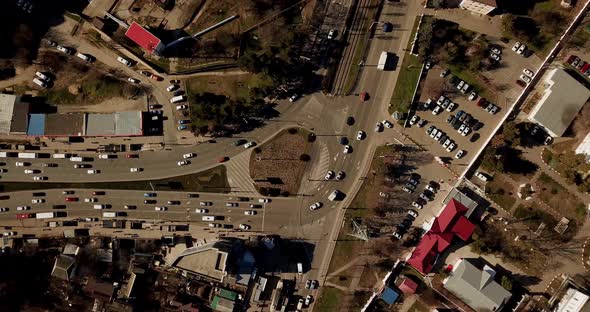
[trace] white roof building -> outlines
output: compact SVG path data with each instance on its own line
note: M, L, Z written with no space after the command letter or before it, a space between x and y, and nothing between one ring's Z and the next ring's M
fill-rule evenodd
M582 310L590 297L587 295L575 289L569 288L558 304L557 308L553 311L558 312L577 312Z
M496 0L462 0L459 6L462 8L478 14L486 15L490 14L493 10L497 8Z
M562 136L590 96L590 90L583 85L562 69L556 68L546 74L544 81L541 82L545 88L545 92L530 114L528 119L539 124L545 128L551 136L556 137Z
M589 132L578 146L575 151L576 154L585 154L587 159L590 160L590 132Z

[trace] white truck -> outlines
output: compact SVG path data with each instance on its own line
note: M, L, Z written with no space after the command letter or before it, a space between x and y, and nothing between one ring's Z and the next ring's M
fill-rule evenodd
M118 213L116 212L103 212L103 217L106 218L110 218L117 217Z
M83 157L75 156L77 157L70 157L69 160L73 162L81 162L83 161Z
M389 53L385 51L383 51L380 56L378 63L377 68L381 70L386 70L386 67Z
M59 153L55 154L54 153L52 157L55 159L63 159L68 158L72 155L69 154Z
M33 81L34 83L43 88L47 88L47 83L37 78L34 78Z
M28 159L32 159L37 158L37 154L35 153L18 153L18 158Z
M4 158L8 157L8 153L6 152L0 152L0 158Z
M337 199L340 195L340 191L339 190L335 190L329 195L328 199L331 201L333 201Z
M36 213L35 216L36 219L46 219L53 218L57 215L53 212L47 212L43 213Z
M174 103L178 103L181 102L186 101L186 97L183 95L179 95L181 96L176 96L170 99L170 102L174 104Z

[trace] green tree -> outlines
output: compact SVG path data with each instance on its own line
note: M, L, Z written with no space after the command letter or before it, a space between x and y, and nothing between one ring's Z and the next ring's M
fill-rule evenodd
M504 32L508 35L513 36L515 33L515 26L514 28L516 18L514 15L507 13L509 14L504 14L502 18L502 27Z
M504 125L502 131L502 135L504 139L511 147L518 146L521 144L521 135L520 130L519 130L514 122L509 122L505 124Z
M238 67L243 70L248 72L257 73L261 72L264 68L264 64L262 58L258 56L255 52L251 51L248 51L238 59Z
M503 275L501 279L501 286L508 291L512 291L513 285L513 284L509 277L505 275Z

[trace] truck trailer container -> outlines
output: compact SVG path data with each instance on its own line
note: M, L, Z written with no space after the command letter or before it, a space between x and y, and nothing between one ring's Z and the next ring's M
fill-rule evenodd
M110 218L117 217L118 213L116 212L103 212L103 217L106 218Z
M48 212L44 213L36 213L35 218L38 219L45 219L54 218L56 214L53 212Z
M77 157L70 157L69 160L73 162L81 162L83 161L83 157L75 156Z
M37 154L35 153L29 153L21 152L23 153L18 153L18 158L29 159L37 158Z
M52 157L56 159L62 159L69 158L70 156L70 154L58 153L57 154L53 154L53 156Z
M389 53L385 51L383 51L380 56L378 63L377 68L381 70L386 70L387 61L388 59L388 55Z

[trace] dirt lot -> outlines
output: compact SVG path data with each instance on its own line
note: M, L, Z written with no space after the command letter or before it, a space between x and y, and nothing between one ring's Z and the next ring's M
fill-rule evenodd
M258 189L263 193L262 188L272 188L280 190L281 193L286 192L289 194L293 194L297 193L306 165L306 161L301 160L302 155L307 153L311 145L307 141L307 133L299 129L293 128L299 131L293 134L286 130L280 133L270 141L256 148L252 155L250 162L250 175L255 182ZM260 153L256 153L259 149Z
M90 105L61 105L57 106L57 112L60 113L86 112L99 113L106 113L128 111L146 110L146 106L145 97L141 97L134 99L114 98L108 99L102 102L96 104Z

